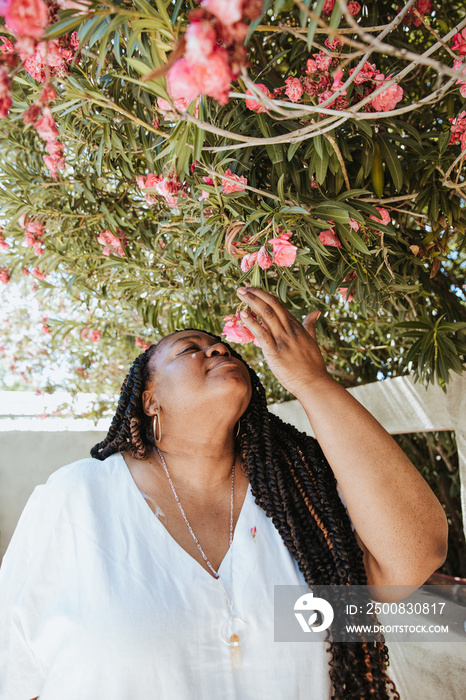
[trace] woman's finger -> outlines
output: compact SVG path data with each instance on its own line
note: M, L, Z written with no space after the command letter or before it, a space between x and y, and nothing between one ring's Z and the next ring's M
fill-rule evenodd
M313 340L317 342L316 333L316 324L321 314L321 311L317 310L307 315L304 320L302 325L307 332L313 339Z
M242 301L246 302L253 312L259 316L268 330L274 335L283 330L286 322L286 314L288 313L279 300L271 294L255 288L238 288L238 295Z
M245 309L240 312L241 320L246 328L252 333L262 349L270 347L271 343L273 342L273 338L267 328L257 322L252 315Z

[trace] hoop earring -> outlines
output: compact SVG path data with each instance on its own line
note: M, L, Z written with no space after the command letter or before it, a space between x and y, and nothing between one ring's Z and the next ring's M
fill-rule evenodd
M153 419L153 426L154 440L156 444L161 441L161 437L160 420L158 412L157 412Z
M238 419L238 426L235 436L235 440L239 435L241 426L240 419Z

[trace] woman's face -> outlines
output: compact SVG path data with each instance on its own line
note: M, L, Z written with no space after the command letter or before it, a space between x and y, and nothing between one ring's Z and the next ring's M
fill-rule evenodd
M180 415L180 411L187 416L193 411L199 417L203 411L206 417L227 409L227 413L242 415L250 402L252 391L250 377L246 366L242 361L231 356L227 346L201 331L179 331L167 337L161 341L149 362L150 376L143 399L145 411L152 416L155 412L154 405L168 414Z

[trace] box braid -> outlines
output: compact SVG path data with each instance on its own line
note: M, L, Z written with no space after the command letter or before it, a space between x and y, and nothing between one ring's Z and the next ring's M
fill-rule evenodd
M338 494L335 477L317 441L268 411L264 389L255 372L245 363L251 379L252 393L250 404L241 418L239 433L235 440L255 501L272 520L309 586L322 585L367 585L362 552L356 541L348 515ZM401 700L398 691L386 672L389 661L387 648L382 637L376 642L334 643L327 634L330 678L333 686L332 700ZM141 398L150 374L148 364L158 347L156 343L136 358L123 384L116 412L106 438L92 448L91 455L100 461L117 452L129 451L136 458L145 459L155 446L151 420L143 411ZM219 336L203 331L225 345L233 356L243 361L240 355Z

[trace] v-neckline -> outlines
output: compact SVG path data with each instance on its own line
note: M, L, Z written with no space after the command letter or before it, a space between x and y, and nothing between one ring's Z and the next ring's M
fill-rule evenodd
M144 497L142 492L137 485L125 460L121 453L116 453L120 457L122 465L127 473L130 480L131 490L135 492L135 495L139 502L142 500L146 514L150 519L152 523L156 523L155 527L161 528L165 535L164 535L181 553L184 558L187 558L198 567L213 581L220 581L220 577L216 578L198 561L181 546L171 534L152 510ZM251 484L249 483L233 533L232 546L237 539L236 535L240 524L251 489ZM222 560L217 570L219 575L224 564L231 554L231 547L229 547Z

